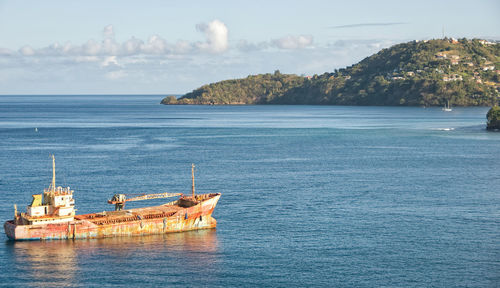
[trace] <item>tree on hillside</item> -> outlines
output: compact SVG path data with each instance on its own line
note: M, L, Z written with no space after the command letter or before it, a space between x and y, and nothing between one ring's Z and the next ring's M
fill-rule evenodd
M177 98L174 96L168 96L164 98L161 102L161 104L167 104L165 105L173 104L177 104Z
M488 111L487 116L487 129L490 130L500 130L500 107L498 106L494 106Z

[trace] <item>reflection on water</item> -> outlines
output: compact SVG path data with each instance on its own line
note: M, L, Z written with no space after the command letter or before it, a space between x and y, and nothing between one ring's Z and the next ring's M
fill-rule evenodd
M9 250L14 254L12 258L16 269L23 274L17 278L26 281L29 286L37 287L44 286L48 287L53 286L60 286L64 283L73 283L75 272L77 264L75 246L72 241L44 242L30 241L28 242L8 242Z
M184 259L186 266L204 274L202 270L213 266L216 260L218 246L216 229L205 230L136 237L123 237L99 239L56 241L37 241L7 242L15 270L23 275L16 275L17 281L25 285L37 287L72 286L82 285L88 279L80 279L81 274L96 275L105 271L112 277L105 282L112 284L118 274L113 274L115 270L119 270L121 280L136 274L152 274L169 268L168 263L172 257ZM126 264L133 261L136 266ZM85 267L79 263L85 263Z
M87 250L92 251L102 249L107 251L119 253L124 252L131 253L138 250L142 251L164 252L180 251L191 252L215 252L217 248L216 229L206 229L208 230L193 231L178 233L172 233L157 235L153 235L137 237L121 237L75 241L74 244L78 249L83 251Z

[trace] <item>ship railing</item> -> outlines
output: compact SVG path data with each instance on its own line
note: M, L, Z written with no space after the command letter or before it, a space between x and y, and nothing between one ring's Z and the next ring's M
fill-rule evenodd
M69 194L73 193L73 190L70 189L70 187L62 187L60 186L55 188L48 188L44 189L44 192L47 193L51 192L55 192L59 194Z

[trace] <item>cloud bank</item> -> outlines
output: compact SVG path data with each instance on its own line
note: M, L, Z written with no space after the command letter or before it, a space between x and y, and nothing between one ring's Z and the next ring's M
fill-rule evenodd
M183 40L179 40L174 43L170 42L158 35L152 35L146 41L133 37L121 43L117 42L115 38L115 34L113 25L107 25L102 32L103 37L101 41L93 39L88 39L85 43L78 45L69 42L62 44L57 42L46 47L36 49L28 45L22 47L16 51L0 47L0 56L21 56L25 57L38 56L52 56L73 57L77 62L92 61L96 59L95 57L107 57L111 56L122 57L142 55L145 56L155 56L162 55L169 56L190 55L207 53L212 54L221 54L226 52L230 49L229 42L229 31L226 25L218 19L207 23L198 23L195 28L204 36L204 41L190 42ZM309 47L313 44L313 37L310 35L291 35L258 43L251 43L245 40L240 40L236 46L239 51L248 51L263 50L273 48L288 50L303 49Z
M155 34L144 40L132 36L124 41L117 41L113 24L103 27L100 40L90 39L80 44L57 42L43 48L36 48L28 44L16 50L0 47L0 94L23 94L76 93L80 94L121 93L184 93L204 84L227 79L245 77L250 74L267 73L278 69L284 73L311 75L350 65L388 45L377 40L357 41L350 40L316 44L312 35L289 35L257 42L248 41L244 39L231 42L228 27L218 19L209 22L197 24L194 28L200 33L200 39L196 41L180 40L173 42Z
M278 39L275 39L271 41L272 45L281 49L300 49L305 48L313 44L313 37L310 35L300 35L298 36L289 36Z
M384 22L382 23L362 23L343 25L335 26L331 26L328 28L335 29L354 28L365 27L384 26L394 26L398 25L409 24L405 22Z
M103 37L102 41L98 41L91 39L80 45L76 45L69 42L63 44L55 43L49 46L37 49L27 45L20 48L17 52L4 48L0 48L0 56L5 55L36 56L69 56L80 57L103 56L159 55L176 55L190 53L202 53L206 52L216 54L225 52L228 48L228 29L224 23L218 20L213 21L196 25L196 29L205 36L205 41L194 42L192 43L182 40L172 43L158 35L153 35L145 41L132 37L122 43L116 42L113 25L105 26L102 32Z

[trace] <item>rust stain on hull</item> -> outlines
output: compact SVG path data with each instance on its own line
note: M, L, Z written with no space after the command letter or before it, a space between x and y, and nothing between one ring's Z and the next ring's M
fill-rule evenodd
M4 223L5 232L10 239L19 240L77 239L100 238L124 236L133 236L157 234L215 228L216 220L212 217L212 213L220 197L220 193L196 195L194 201L190 196L159 206L117 211L109 211L75 216L74 220L62 223L34 225L17 225L13 219Z

